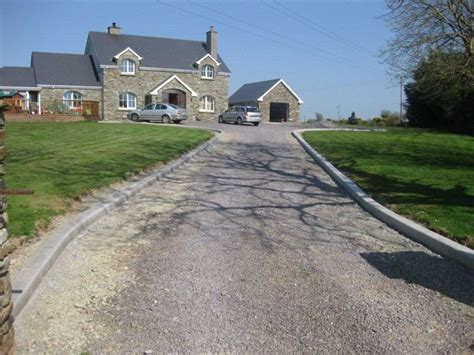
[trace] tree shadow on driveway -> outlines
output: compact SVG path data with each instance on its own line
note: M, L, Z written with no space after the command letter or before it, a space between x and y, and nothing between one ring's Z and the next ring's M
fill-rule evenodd
M472 306L474 302L474 275L469 274L456 264L421 251L406 251L415 247L412 242L385 228L366 213L323 173L319 173L312 160L296 149L289 149L279 142L271 143L240 142L216 145L210 154L193 159L192 168L179 169L162 180L165 188L168 183L187 192L179 196L161 197L159 203L170 205L165 221L152 213L148 217L150 230L160 230L160 238L183 234L191 238L195 235L203 235L221 244L226 250L237 250L247 242L267 253L273 253L278 250L295 251L303 255L305 250L316 248L323 250L359 254L370 264L391 278L399 278L439 292L447 296ZM381 245L402 252L386 253L378 252ZM154 201L156 197L150 196L150 201ZM360 254L361 247L365 252Z
M463 303L469 306L474 306L474 275L462 267L449 260L433 255L418 251L404 251L391 253L383 252L363 253L359 254L372 266L391 279L400 279L410 284L417 284L424 287L438 292L448 297Z

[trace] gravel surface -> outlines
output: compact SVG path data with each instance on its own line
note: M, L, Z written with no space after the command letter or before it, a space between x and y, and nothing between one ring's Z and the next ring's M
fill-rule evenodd
M221 140L207 152L133 198L84 232L68 246L15 323L19 353L36 352L147 353L154 352L357 352L395 353L474 352L474 275L456 264L438 257L423 247L403 237L366 213L344 194L308 156L289 134L293 127L283 125L243 126L201 124L208 126L225 130Z

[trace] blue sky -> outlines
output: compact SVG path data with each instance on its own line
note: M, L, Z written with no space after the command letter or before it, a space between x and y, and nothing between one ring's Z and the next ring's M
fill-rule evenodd
M379 115L381 109L398 110L399 92L397 85L385 72L386 68L380 61L377 55L390 37L390 33L380 16L387 12L383 0L252 0L231 1L221 0L70 0L66 1L38 0L2 0L0 4L0 66L29 66L32 51L83 53L88 31L106 31L107 26L114 22L122 27L122 32L128 34L199 40L205 41L205 33L213 24L218 32L218 44L219 52L232 72L229 88L230 95L244 83L282 77L305 102L301 109L301 118L313 118L318 111L330 118L348 117L353 110L359 117L370 118Z

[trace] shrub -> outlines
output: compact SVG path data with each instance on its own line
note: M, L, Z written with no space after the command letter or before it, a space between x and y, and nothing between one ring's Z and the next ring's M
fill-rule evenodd
M8 104L0 104L0 112L6 112L10 110L10 105Z

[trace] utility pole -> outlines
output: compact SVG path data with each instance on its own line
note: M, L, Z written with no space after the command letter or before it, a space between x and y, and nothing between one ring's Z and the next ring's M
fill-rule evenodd
M337 107L337 112L338 120L342 119L341 118L341 105L339 104L337 104L336 109Z
M399 112L400 118L400 124L401 124L405 123L405 127L406 125L405 121L404 123L403 116L403 76L400 76L400 114Z

